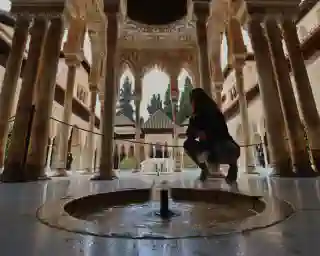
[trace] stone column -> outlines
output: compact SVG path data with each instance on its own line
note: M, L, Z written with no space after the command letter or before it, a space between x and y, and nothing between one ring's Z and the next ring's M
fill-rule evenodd
M224 81L224 77L220 62L220 54L218 55L214 55L212 59L212 72L214 87L214 97L215 101L219 107L220 109L222 106L222 93Z
M311 166L306 143L304 137L304 130L299 115L298 110L290 77L289 67L283 49L281 32L275 19L267 19L265 22L265 28L267 36L269 40L270 54L271 52L273 66L277 82L277 86L280 98L281 105L284 116L286 129L288 136L293 166L297 176L313 176L315 173Z
M172 109L173 129L173 143L172 154L174 162L174 171L179 172L181 172L181 164L180 160L179 155L180 150L178 146L178 137L177 124L176 126L177 120L176 121L177 115L177 111L176 111L179 98L178 78L180 70L175 67L171 69L170 74L171 99Z
M72 115L72 103L74 92L74 88L77 69L80 63L77 59L73 61L66 59L66 63L68 67L68 70L66 88L64 98L64 102L63 123L60 123L60 132L58 133L56 143L57 147L57 151L55 167L57 174L54 176L67 176L66 167L66 163L68 151L68 141L69 135L71 128L70 124Z
M214 99L219 108L221 109L222 105L222 98L223 82L221 81L214 81Z
M199 51L199 55L200 73L201 86L210 97L212 97L211 82L210 74L209 57L208 53L207 30L207 21L209 14L209 2L194 2L194 12L197 19L196 22L196 27L197 39Z
M116 101L115 102L116 90L116 78L115 61L117 48L118 32L118 20L119 2L112 4L112 6L106 5L105 9L107 17L107 22L108 26L107 31L107 47L106 66L105 64L106 71L105 84L103 92L105 96L104 99L104 109L103 113L102 138L101 151L100 166L99 175L92 179L107 180L111 179L116 178L113 169L113 145L115 109Z
M52 157L53 144L53 140L51 137L49 140L48 150L47 159L45 170L45 176L47 172L51 170L50 166Z
M33 108L33 99L38 69L41 55L41 51L43 47L48 23L46 19L42 18L36 18L31 29L31 40L27 59L20 91L12 134L12 138L10 144L6 163L2 178L7 181L24 180L24 169L26 149L26 141L29 125L29 120L32 114Z
M141 116L140 115L141 95L141 89L138 89L137 86L141 86L141 80L139 76L136 80L135 84L136 89L135 94L135 119L135 141L138 142L135 146L135 150L136 166L135 165L136 171L140 171L141 155L141 148L140 150L141 144L140 145L141 139L141 125L140 120ZM139 83L137 80L140 80Z
M8 120L9 120L12 110L14 102L14 98L17 87L18 80L21 70L22 63L27 40L30 21L27 17L19 16L16 22L14 33L12 41L11 49L6 65L6 67L0 95L0 169L3 165L4 161L4 153L8 134L9 124Z
M90 132L88 135L88 157L89 163L88 172L93 172L94 168L93 169L94 159L94 142L95 134L94 136L95 129L95 125L96 113L95 115L97 96L98 90L97 86L93 85L90 85L91 99L90 111L90 115L89 128Z
M236 82L236 88L238 95L239 110L240 114L241 122L242 133L244 146L245 146L244 151L244 160L245 172L248 173L252 173L254 169L254 165L253 160L254 160L253 153L253 148L251 145L252 143L250 133L250 126L248 114L248 110L246 97L244 85L243 71L244 59L240 60L236 59L235 61L234 59L234 67Z
M27 175L30 180L35 180L44 175L45 160L46 148L48 140L50 119L50 116L52 112L52 108L56 83L56 76L64 28L64 22L62 17L51 18L50 26L47 34L42 58L45 65L42 66L41 74L39 78L39 90L36 105L36 112L35 112L31 138L31 147L26 166Z
M310 145L312 157L316 168L319 173L320 171L320 120L310 82L302 53L295 23L290 19L285 19L281 21L283 36L285 41L290 61L293 74L295 81L295 86L300 109L302 114L302 117L306 126L307 134Z
M262 100L265 119L266 131L269 143L268 144L270 155L271 165L274 169L274 174L282 176L293 176L293 171L291 165L290 156L287 150L287 143L284 136L284 126L283 115L281 109L280 101L273 72L268 43L261 26L261 20L257 17L252 16L248 23L248 30L254 54L258 73L258 77L260 96Z

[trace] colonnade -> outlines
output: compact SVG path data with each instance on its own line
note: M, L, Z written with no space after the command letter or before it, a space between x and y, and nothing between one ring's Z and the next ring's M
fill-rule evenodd
M262 17L251 14L247 25L253 48L258 72L260 93L264 108L266 128L272 165L276 174L287 176L298 175L307 176L314 175L303 134L302 119L306 127L311 150L310 154L316 169L320 170L320 136L316 136L320 130L320 122L302 55L295 25L292 16L285 17L280 14L275 17ZM45 155L56 82L56 76L63 34L66 24L63 16L21 16L17 17L11 52L8 61L0 98L0 160L4 159L3 152L8 132L8 121L13 103L13 99L21 69L26 44L29 32L31 37L28 55L22 79L22 85L13 130L12 140L1 178L5 181L35 180L44 176ZM92 179L112 179L116 177L113 171L114 121L117 90L116 61L118 55L119 15L120 4L117 0L104 5L107 20L106 37L106 53L103 69L106 75L101 88L95 83L90 83L91 98L89 130L93 132L95 121L95 102L98 90L101 98L101 142L99 174ZM209 3L201 1L194 1L194 11L196 18L196 31L198 45L200 82L204 90L220 104L222 76L216 76L213 82L217 84L213 91L210 71L206 22L209 15ZM245 133L250 129L244 125L248 122L247 106L244 92L242 70L246 52L233 44L231 48L234 54L233 65L235 69L237 89L239 93L240 113ZM68 124L72 113L72 93L75 81L76 71L81 59L77 53L65 57L69 69L64 101L64 112L63 121ZM64 175L69 127L65 125L59 137L59 156L57 162L57 168L63 171L59 174ZM299 106L296 102L289 74L289 69L282 45L283 38L286 44L297 93ZM32 117L33 121L31 136L31 144L26 158L25 154L26 140L29 121ZM136 121L136 140L140 140L140 114L137 110ZM177 90L177 74L172 73L170 79L173 92ZM141 102L141 91L136 91L135 103L138 110ZM230 31L241 30L240 26L235 28L230 19ZM249 166L250 156L249 150L246 154L246 165ZM89 147L93 149L93 138L89 138ZM141 158L140 150L135 150L137 159ZM141 76L138 75L136 83L141 83ZM249 136L245 136L245 143L249 143ZM297 108L301 109L301 120ZM31 110L35 101L35 111ZM177 171L182 169L176 164Z
M312 176L318 174L319 168L319 144L320 138L313 135L320 129L319 116L316 109L315 103L301 50L293 15L288 14L283 16L279 11L279 15L275 15L263 17L260 15L251 15L248 24L248 29L251 40L256 62L258 74L260 94L264 108L266 131L269 143L269 147L271 164L274 168L275 174L283 176ZM291 69L293 72L297 94L302 115L300 117L290 77L290 71L286 57L283 48L282 39L287 47ZM308 152L301 119L305 125L309 143L311 150ZM311 162L314 163L313 169Z
M5 78L0 95L1 106L0 111L0 138L1 144L0 161L4 169L1 177L1 181L17 181L34 180L46 178L45 169L46 150L48 141L52 109L56 83L56 77L64 32L67 24L64 15L45 16L41 15L18 15L13 36L11 52L8 58L5 74ZM66 63L68 67L67 84L64 97L64 104L63 125L61 125L61 131L58 135L56 143L58 147L55 166L59 170L65 171L68 142L70 130L69 126L72 113L72 104L76 73L81 61L83 42L76 48L65 57ZM7 140L8 128L8 116L13 107L13 101L19 77L22 72L22 81L12 133L11 142L8 149L8 153L5 164L3 150ZM25 63L23 72L21 71L22 63L26 49L26 42L30 34L30 41L27 59ZM96 96L96 91L92 89L92 98ZM93 130L92 124L91 117L89 129ZM69 27L69 31L75 32L73 27ZM72 47L76 44L73 38ZM83 40L84 34L79 38ZM65 44L71 44L70 40ZM95 105L95 100L91 103ZM91 114L94 107L92 105ZM30 141L25 140L30 137Z

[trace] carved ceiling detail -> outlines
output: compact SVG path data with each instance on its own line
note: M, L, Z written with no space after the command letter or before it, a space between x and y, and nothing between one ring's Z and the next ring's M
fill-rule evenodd
M180 71L182 68L189 67L187 71L191 71L192 67L196 66L197 60L197 49L177 49L171 52L169 51L158 49L146 49L142 50L126 49L122 49L119 53L119 60L120 70L124 71L125 67L129 67L134 74L141 73L138 75L143 75L149 70L156 66L169 74L171 68L178 68Z

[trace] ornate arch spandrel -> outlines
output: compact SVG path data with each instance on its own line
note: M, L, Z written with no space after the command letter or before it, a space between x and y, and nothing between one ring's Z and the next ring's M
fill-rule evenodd
M135 76L136 71L138 66L139 66L140 56L139 51L132 49L120 49L119 52L119 61L118 65L119 67L119 71L121 74L126 70L124 69L129 68L134 76Z

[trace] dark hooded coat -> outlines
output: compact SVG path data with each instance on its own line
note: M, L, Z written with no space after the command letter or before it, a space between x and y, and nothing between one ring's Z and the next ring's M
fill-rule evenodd
M198 131L204 132L206 136L206 143L215 143L227 140L233 140L228 131L228 128L224 116L220 110L217 104L207 95L203 89L200 88L196 88L192 90L190 97L190 101L193 102L194 110L192 117L190 117L189 124L187 131L187 136L190 138L197 138Z

